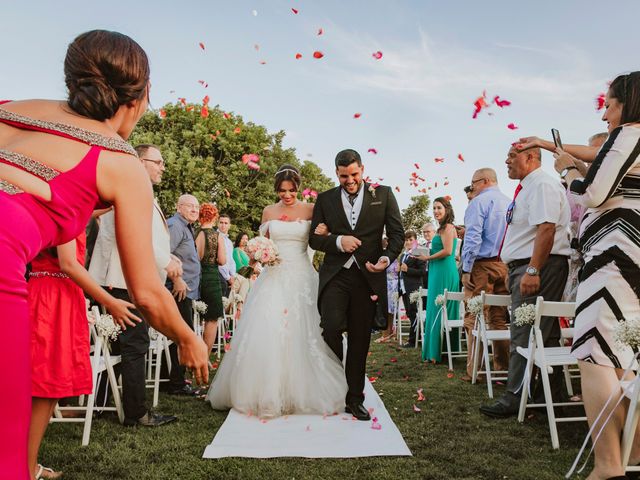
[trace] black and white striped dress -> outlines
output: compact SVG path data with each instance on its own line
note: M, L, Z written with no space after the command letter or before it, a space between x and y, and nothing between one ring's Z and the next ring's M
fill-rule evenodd
M580 360L616 368L627 368L634 357L632 350L621 346L614 341L613 334L615 326L622 320L640 316L640 126L622 126L615 129L602 147L584 180L576 180L569 185L571 192L579 196L579 202L588 208L580 227L580 244L584 256L585 264L582 270L576 298L577 308L575 337L572 349L573 355Z

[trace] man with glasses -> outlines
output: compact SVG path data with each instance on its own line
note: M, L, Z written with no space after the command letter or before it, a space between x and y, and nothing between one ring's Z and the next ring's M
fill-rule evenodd
M466 298L477 296L483 291L490 294L509 294L507 287L507 266L500 260L499 251L506 228L506 213L510 199L499 190L495 169L490 168L482 168L474 172L470 185L474 196L466 209L464 223L466 227L462 251L462 273L461 278ZM505 371L508 367L509 353L509 340L493 342L493 369ZM505 307L491 307L488 312L487 323L492 330L507 330L507 313ZM472 376L474 352L471 344L467 354L467 373L461 378L465 381L471 381ZM475 316L467 312L464 319L464 326L468 340L472 338Z
M179 258L182 262L183 276L173 279L168 279L166 283L167 288L171 290L183 319L193 330L193 318L192 301L199 299L200 267L200 260L197 253L192 225L199 219L199 202L194 196L186 194L179 197L177 204L177 213L167 220L170 236L171 253ZM168 389L170 394L183 395L192 395L198 392L185 383L185 368L179 364L177 352L177 345L171 344L170 349L172 364Z
M121 355L121 361L116 367L122 379L122 393L125 425L158 426L174 421L177 417L170 415L161 415L150 411L146 405L146 377L145 358L150 342L147 323L143 321L124 330L112 345L112 353ZM96 282L109 290L114 297L131 302L123 275L116 241L114 212L111 210L100 217L100 224L93 253L88 270ZM170 254L169 232L165 218L155 199L152 221L152 246L158 272L163 282L167 277L178 278L182 273L181 262ZM164 169L164 161L158 146L143 143L135 148L152 184L156 185L161 182ZM142 317L141 313L135 310L137 316Z
M561 301L568 274L570 212L564 189L558 179L541 170L541 153L539 148L520 150L518 144L512 144L506 162L509 178L520 180L511 203L507 209L507 226L500 256L508 266L511 297L511 312L524 304L535 304L538 295L549 301ZM512 322L510 326L511 348L506 393L493 404L480 407L481 412L489 417L504 418L517 414L526 364L526 360L516 352L517 346L527 348L531 325L517 326ZM556 318L543 318L540 326L545 346L559 346L560 328ZM551 379L553 401L561 401L566 394L562 389L562 369L555 369ZM535 403L543 403L544 395L541 388L532 388Z

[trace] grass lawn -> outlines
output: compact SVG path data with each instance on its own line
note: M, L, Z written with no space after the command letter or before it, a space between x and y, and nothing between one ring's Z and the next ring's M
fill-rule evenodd
M179 415L179 421L159 428L127 428L119 425L114 415L94 420L90 444L86 448L80 445L82 429L80 425L55 423L49 427L41 452L41 463L64 471L66 479L257 479L475 479L561 479L569 468L587 431L586 423L559 424L560 451L552 450L545 416L540 414L520 425L516 419L494 420L481 416L477 407L488 400L485 385L471 385L461 381L463 362L458 359L454 376L449 379L446 365L426 365L421 363L415 350L402 350L393 345L372 345L368 363L368 375L378 377L374 385L412 452L414 457L384 457L353 459L314 459L284 458L269 460L233 458L206 460L200 457L225 419L226 413L214 412L205 401L185 397L161 396L158 412ZM422 412L413 412L417 388L423 388L426 400L417 404Z

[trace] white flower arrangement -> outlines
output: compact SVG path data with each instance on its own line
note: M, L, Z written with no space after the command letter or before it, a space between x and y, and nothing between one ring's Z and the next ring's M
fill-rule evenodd
M120 325L115 323L112 316L108 314L102 314L96 321L95 325L97 333L102 336L111 340L116 340L118 336L122 331Z
M275 265L279 263L280 259L278 255L278 250L273 241L268 238L262 236L258 236L251 239L246 246L246 252L250 257L264 265Z
M614 329L614 340L621 345L627 345L636 351L640 346L640 315L626 320L620 321Z
M535 305L531 304L523 304L514 310L514 325L519 326L533 325L535 321Z
M373 199L376 199L376 188L380 185L376 183L374 184L369 184L368 190L370 194L371 194Z
M193 306L196 311L201 315L205 314L207 310L207 305L204 301L198 300L193 303Z
M445 303L444 294L438 294L435 300L435 305L440 306L444 306Z
M410 293L409 297L410 303L416 303L421 296L421 291L419 290L415 290L414 292Z
M468 299L466 303L468 312L475 316L481 315L483 309L483 305L480 294L476 296Z

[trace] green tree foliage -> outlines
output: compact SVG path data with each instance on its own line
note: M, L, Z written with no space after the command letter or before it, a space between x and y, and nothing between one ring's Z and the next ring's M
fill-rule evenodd
M233 226L232 233L243 231L257 232L263 208L277 200L273 183L275 173L282 164L290 164L300 168L303 178L302 189L307 188L322 191L333 186L332 181L311 161L301 163L296 157L294 149L282 147L285 132L281 131L271 135L263 126L244 121L241 116L224 112L217 106L203 111L203 105L185 103L166 104L159 112L149 112L142 117L130 139L132 145L150 143L159 146L166 163L162 184L155 187L159 202L165 213L173 214L178 197L185 193L193 194L201 202L215 202L221 212L229 213ZM250 170L242 161L243 154L258 154L260 171Z
M424 224L432 221L431 216L427 213L431 202L428 195L424 194L424 195L413 196L408 207L402 210L402 219L405 230L415 230L419 235Z

